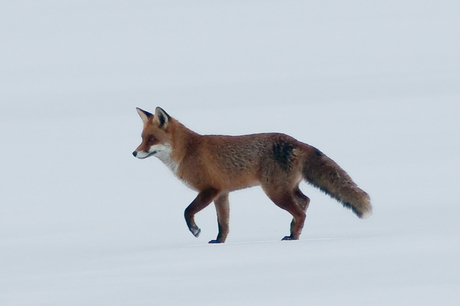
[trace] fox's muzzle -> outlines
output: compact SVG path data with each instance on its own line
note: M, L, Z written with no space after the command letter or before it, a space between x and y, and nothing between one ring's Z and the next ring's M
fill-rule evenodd
M132 153L134 157L135 157L139 159L143 159L147 158L151 156L155 156L158 152L157 150L152 150L151 152L139 151L135 151Z

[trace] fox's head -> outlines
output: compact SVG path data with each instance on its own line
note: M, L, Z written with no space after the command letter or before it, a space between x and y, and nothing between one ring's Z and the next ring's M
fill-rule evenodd
M157 107L155 111L155 115L152 114L139 108L136 108L138 113L142 120L144 125L141 136L142 138L142 142L139 146L133 153L134 157L141 159L144 159L151 156L155 156L163 160L165 158L169 158L172 151L171 140L171 134L168 133L168 128L170 124L171 118L164 110L159 107Z

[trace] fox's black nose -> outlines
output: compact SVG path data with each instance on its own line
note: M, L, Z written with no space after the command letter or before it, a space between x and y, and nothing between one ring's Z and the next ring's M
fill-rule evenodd
M132 153L135 158L137 156L137 152L135 151Z

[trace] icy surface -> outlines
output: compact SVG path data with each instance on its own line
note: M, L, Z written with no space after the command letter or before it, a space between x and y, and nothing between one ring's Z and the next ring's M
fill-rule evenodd
M460 1L184 1L3 1L0 5L0 161L0 305L292 305L458 305L460 298L460 206L458 202L460 135ZM280 242L289 230L290 216L272 204L259 188L253 188L231 194L231 232L225 245L207 245L218 234L214 208L210 206L195 217L202 231L198 240L187 230L182 212L196 195L175 178L158 159L137 160L130 154L140 143L141 122L135 110L136 105L152 112L157 105L198 133L239 134L261 132L284 132L315 146L335 160L371 196L375 215L368 221L359 220L350 211L306 184L301 188L312 200L300 241Z

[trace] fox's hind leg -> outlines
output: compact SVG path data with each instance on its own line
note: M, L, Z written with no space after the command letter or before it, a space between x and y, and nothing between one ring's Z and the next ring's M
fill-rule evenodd
M291 231L290 236L283 237L283 240L298 240L300 236L301 232L303 228L306 216L305 211L308 205L308 201L306 201L305 196L301 196L297 194L293 191L289 191L282 189L273 189L263 188L268 197L278 206L283 209L287 211L293 216L293 220L291 224ZM296 201L298 198L299 204Z
M199 227L196 224L194 220L194 215L209 205L213 200L219 193L219 190L212 188L210 188L200 192L193 202L185 209L184 215L187 225L189 229L195 237L198 237L201 231Z
M294 197L296 202L305 213L306 213L307 210L310 202L310 199L302 193L300 189L297 187L294 191ZM295 223L295 220L294 217L291 223L291 234Z
M228 193L224 193L219 195L218 195L214 202L216 209L218 221L218 229L219 231L216 240L209 241L209 243L224 243L226 239L229 232L229 200Z

